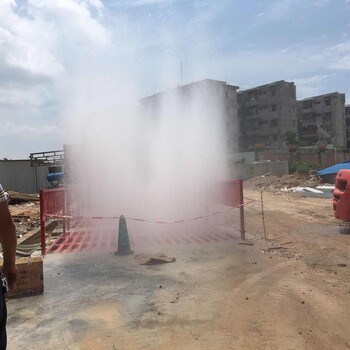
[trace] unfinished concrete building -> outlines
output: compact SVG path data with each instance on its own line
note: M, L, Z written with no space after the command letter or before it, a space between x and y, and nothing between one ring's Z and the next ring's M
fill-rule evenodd
M238 93L240 132L240 151L247 151L270 147L282 147L284 144L284 134L289 130L297 130L296 97L296 88L293 82L287 82L283 80L248 89Z
M239 147L238 143L239 135L237 97L237 86L229 85L222 81L207 79L182 86L144 98L139 101L144 113L151 115L155 118L160 115L164 106L171 103L171 99L175 97L183 108L190 107L194 104L202 104L204 111L210 108L210 116L216 116L223 124L225 131L227 155L231 155L238 152Z
M304 99L297 102L298 109L299 129L299 137L304 146L328 145L332 145L337 148L347 148L346 139L345 114L345 94L336 92L327 94L316 96Z
M346 131L347 149L350 149L350 103L349 105L345 105L345 115Z

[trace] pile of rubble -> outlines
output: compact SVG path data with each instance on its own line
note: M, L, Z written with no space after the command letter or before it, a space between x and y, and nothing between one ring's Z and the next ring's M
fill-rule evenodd
M301 186L306 187L318 187L321 183L321 179L314 175L308 175L296 174L280 176L274 176L267 174L261 176L252 178L244 182L244 187L248 189L261 190L267 191L276 192L287 189Z
M10 205L10 210L16 229L17 237L21 237L32 230L40 227L40 219L39 202L27 202L25 203Z

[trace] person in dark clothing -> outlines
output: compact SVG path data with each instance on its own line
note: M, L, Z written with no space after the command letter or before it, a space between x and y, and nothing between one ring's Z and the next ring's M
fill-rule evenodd
M7 310L5 301L6 285L6 282L10 291L15 285L17 278L17 270L15 262L16 260L16 246L17 244L15 227L8 206L8 194L3 189L0 184L0 242L2 246L3 256L3 263L0 287L0 350L5 350L7 346L6 324L7 318Z

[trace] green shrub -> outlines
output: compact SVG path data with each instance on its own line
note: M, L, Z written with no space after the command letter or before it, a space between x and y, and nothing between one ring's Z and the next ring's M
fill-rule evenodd
M292 173L308 174L313 171L318 170L318 168L316 165L303 162L291 162L289 166L289 172Z

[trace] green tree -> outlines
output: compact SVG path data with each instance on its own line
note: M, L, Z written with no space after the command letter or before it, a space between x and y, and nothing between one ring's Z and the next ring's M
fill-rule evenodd
M300 143L300 141L298 139L298 135L296 130L287 130L283 136L282 136L287 145L299 145Z

